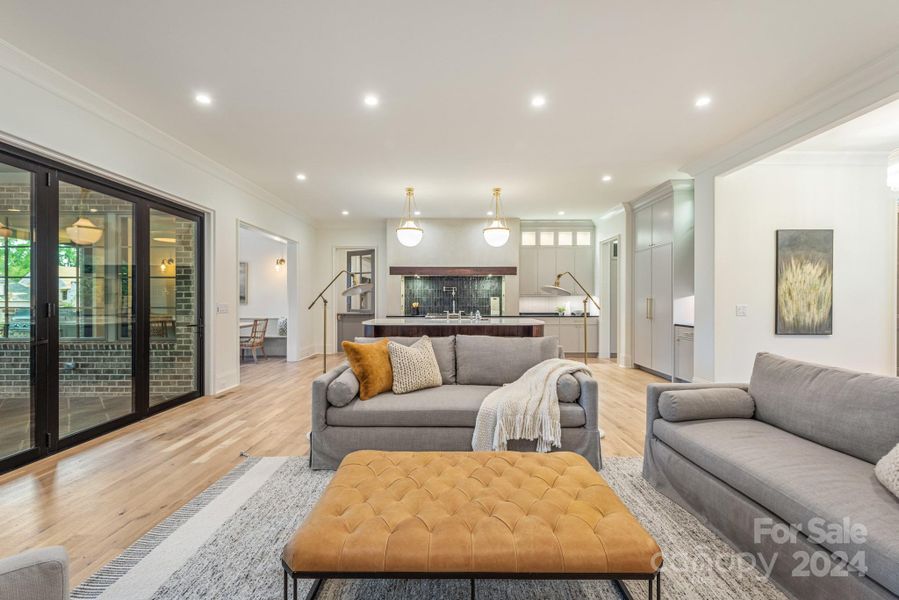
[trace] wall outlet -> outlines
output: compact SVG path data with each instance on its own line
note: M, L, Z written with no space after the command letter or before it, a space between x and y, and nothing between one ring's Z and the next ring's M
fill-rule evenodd
M220 303L216 304L216 313L219 314L228 314L229 312L229 305L225 303Z
M749 308L747 304L736 304L736 317L747 317Z

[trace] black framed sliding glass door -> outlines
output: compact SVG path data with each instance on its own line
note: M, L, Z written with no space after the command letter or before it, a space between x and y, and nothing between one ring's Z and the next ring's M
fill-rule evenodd
M0 145L0 412L0 472L94 437L203 394L203 214L1 144Z

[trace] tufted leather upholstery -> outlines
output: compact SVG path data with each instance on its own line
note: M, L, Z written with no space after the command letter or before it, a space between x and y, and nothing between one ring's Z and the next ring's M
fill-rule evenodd
M652 574L661 564L659 547L585 458L571 452L537 453L503 452L389 452L365 450L347 454L321 499L284 549L282 559L294 573L491 573Z

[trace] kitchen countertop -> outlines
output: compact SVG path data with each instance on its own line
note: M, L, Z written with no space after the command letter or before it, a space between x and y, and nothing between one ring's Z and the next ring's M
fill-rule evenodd
M530 326L543 325L544 321L532 318L518 317L485 317L480 321L465 318L461 319L450 319L442 318L430 319L422 317L395 317L393 318L381 318L364 321L362 325L379 326L408 325L421 326L450 326L457 325L476 326L480 325L487 326Z
M522 316L524 317L541 318L564 318L583 319L583 315L559 315L556 313L523 313ZM599 318L599 315L587 314L588 318Z

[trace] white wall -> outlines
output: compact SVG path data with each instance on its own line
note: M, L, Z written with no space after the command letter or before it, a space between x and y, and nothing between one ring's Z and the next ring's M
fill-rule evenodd
M237 240L239 219L297 241L297 260L287 261L291 279L298 282L302 298L309 295L305 288L312 274L312 255L315 232L311 225L293 208L241 177L5 43L0 44L0 139L165 197L192 205L207 212L206 393L218 393L239 383L237 299ZM302 354L311 352L312 334L308 314L302 311L295 324ZM221 305L227 313L216 314L215 304Z
M895 375L896 289L896 194L890 194L885 184L885 160L865 165L850 157L804 157L786 153L718 179L715 191L715 339L714 350L715 374L717 381L748 381L756 351L768 351L799 359L870 372ZM774 336L775 300L775 231L779 229L834 229L834 283L833 336ZM748 304L749 316L741 319L735 316L735 304Z
M266 318L271 319L268 329L269 335L276 335L278 318L286 318L288 313L287 264L279 271L275 269L275 261L279 258L286 258L287 243L279 242L260 232L242 227L239 232L239 261L248 263L248 304L238 306L238 314L241 319Z

